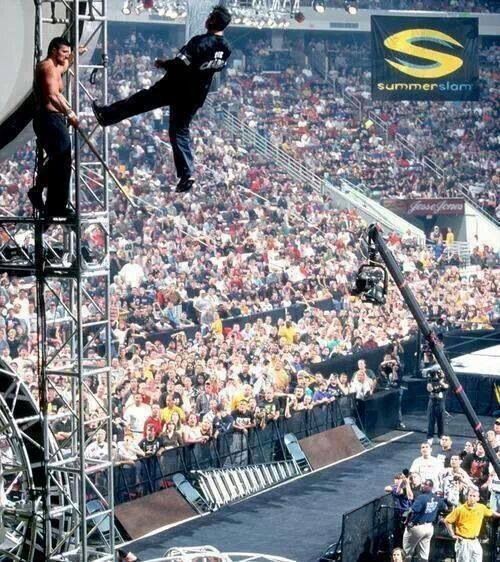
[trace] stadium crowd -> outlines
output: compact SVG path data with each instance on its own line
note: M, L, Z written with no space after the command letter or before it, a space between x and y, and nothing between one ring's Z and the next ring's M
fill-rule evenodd
M498 12L498 6L494 1L490 0L419 0L415 1L411 0L358 0L356 3L359 8L362 9L411 10L453 11L468 12ZM326 5L335 8L344 8L344 0L327 0Z
M169 191L174 182L164 114L157 110L111 128L111 162L132 196L145 205L142 213L129 208L117 193L112 200L111 306L113 326L112 388L117 461L124 463L183 444L204 443L230 428L243 432L264 422L352 394L361 400L390 381L392 369L375 377L361 361L356 372L312 376L308 366L337 356L384 347L397 363L399 344L415 332L415 326L395 289L390 290L386 306L376 307L353 298L348 291L365 256L362 234L366 224L355 210L339 210L331 199L291 180L285 173L214 124L214 117L203 112L196 121L193 136L200 181L197 189L181 199ZM313 166L313 160L326 162L324 171L343 169L347 176L357 167L354 161L342 162L342 150L350 152L359 128L350 109L321 85L311 86L305 73L291 70L280 75L279 89L275 77L230 76L240 86L245 120L264 130L272 140L280 139ZM459 257L443 258L447 234L438 232L431 247L419 247L410 233L402 236L388 232L388 240L422 306L439 329L489 329L498 315L498 257L489 248L479 245L474 250L477 267L472 275L461 271ZM0 286L0 357L15 369L36 395L36 326L35 291L31 280L2 276ZM154 81L153 58L169 53L164 37L134 33L125 42L111 41L110 96L121 97ZM1 185L0 206L16 213L30 213L24 192L31 186L32 149L28 146L0 168ZM106 434L91 420L98 417L107 389L97 378L85 405L90 443L85 455L95 459L106 449ZM48 315L53 353L65 340L64 308L54 297ZM64 410L63 396L71 390L55 377L48 401L54 411ZM304 312L297 318L272 316L276 308L288 310L300 303ZM63 418L54 427L56 438L64 443L71 431ZM95 334L95 344L88 348L89 359L99 364L100 334ZM276 119L271 100L278 98L287 111ZM82 127L91 124L90 107L83 107ZM104 302L98 287L88 287L98 303ZM86 311L87 319L100 318L92 306ZM345 148L334 146L338 135L345 138ZM220 93L231 101L231 83ZM87 236L99 247L99 237L90 231ZM54 363L63 366L63 356Z
M269 41L261 39L249 46L250 71L233 71L224 93L229 106L240 118L269 135L269 139L303 162L320 175L335 181L342 178L361 185L372 195L378 197L436 197L463 196L463 191L494 217L500 212L496 122L498 115L498 64L500 50L496 44L485 47L481 54L482 104L468 102L445 104L434 102L380 103L371 100L369 45L367 39L341 40L337 39L319 40L313 38L306 47L312 67L324 69L327 57L330 69L327 82L306 68L291 66L284 54L284 64L274 63L274 72L261 73L271 52ZM428 163L437 173L431 172Z

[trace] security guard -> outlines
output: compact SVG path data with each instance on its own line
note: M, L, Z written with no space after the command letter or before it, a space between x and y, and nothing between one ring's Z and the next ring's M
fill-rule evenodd
M403 536L403 548L408 562L412 560L414 553L418 556L418 561L428 561L429 557L431 540L434 532L434 526L438 513L445 510L446 506L445 502L432 492L434 484L431 479L426 479L422 485L423 494L419 495L411 507L406 529Z
M481 562L483 553L481 545L478 539L484 517L500 517L500 513L494 511L484 505L479 503L479 491L475 490L469 490L466 503L455 508L444 520L446 526L452 538L456 539L455 547L456 557L456 562Z
M117 123L127 118L164 106L170 106L170 114L169 133L177 175L179 179L176 192L186 192L194 186L193 173L194 169L190 138L189 126L196 112L203 105L209 90L214 74L224 68L231 53L229 45L223 36L224 29L230 24L231 16L225 6L217 5L210 13L205 24L207 33L193 37L179 52L173 60L155 60L156 67L167 71L165 76L148 89L141 90L128 98L106 106L98 106L94 101L93 108L98 123L104 127Z

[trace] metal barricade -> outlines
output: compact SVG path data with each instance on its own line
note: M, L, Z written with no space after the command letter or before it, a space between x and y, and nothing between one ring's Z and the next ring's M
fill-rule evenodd
M290 458L284 443L284 436L288 433L292 433L300 439L344 424L339 400L329 404L317 406L310 410L295 412L291 418L282 418L269 422L262 428L251 429L246 433L235 430L220 434L217 439L212 439L207 442L169 449L159 456L145 457L133 463L116 464L114 469L115 479L115 503L122 503L160 490L172 486L172 474L215 468L232 468L245 467L251 464L276 463ZM88 498L93 499L96 495L90 493Z

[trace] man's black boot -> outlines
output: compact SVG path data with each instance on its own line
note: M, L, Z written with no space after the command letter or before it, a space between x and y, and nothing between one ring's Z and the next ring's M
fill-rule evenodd
M177 185L175 192L180 193L187 192L191 190L195 183L194 179L189 176L185 178L181 178L181 179Z
M95 100L93 101L92 102L92 109L95 117L99 125L103 127L107 126L103 112L101 107L98 106Z

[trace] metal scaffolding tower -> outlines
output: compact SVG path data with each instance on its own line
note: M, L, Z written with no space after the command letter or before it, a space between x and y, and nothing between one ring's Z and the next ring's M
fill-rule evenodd
M0 272L8 274L10 280L23 277L25 283L36 286L37 307L39 411L22 420L21 431L40 454L37 465L30 467L43 475L25 494L33 515L29 520L34 534L25 533L31 546L21 549L0 541L0 559L35 561L76 560L84 562L114 560L115 541L112 455L113 451L110 366L111 342L109 290L109 212L107 166L108 147L106 133L96 126L92 131L86 126L86 136L92 138L100 157L96 160L77 130L73 130L73 159L72 200L77 218L71 222L47 224L39 217L0 216ZM35 0L36 18L35 42L36 60L41 60L42 30L53 36L51 24L65 25L65 36L72 42L74 60L66 76L66 96L77 115L89 114L92 96L107 101L107 43L106 0ZM95 47L93 56L83 63L79 50L83 43ZM30 436L30 427L39 427L29 421L38 417L41 429L37 435ZM55 425L62 422L69 430L63 435L54 433ZM61 406L55 413L54 402ZM6 486L10 476L5 473Z

